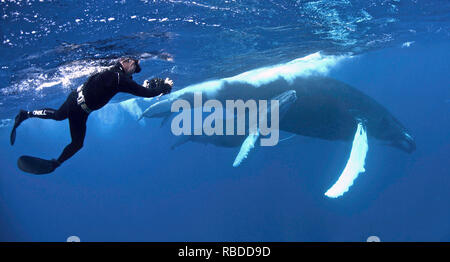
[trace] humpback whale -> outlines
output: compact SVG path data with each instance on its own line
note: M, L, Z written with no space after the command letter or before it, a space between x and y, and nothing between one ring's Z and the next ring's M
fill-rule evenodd
M236 167L240 165L243 160L247 157L250 151L254 148L256 143L261 137L259 129L254 132L250 129L250 125L246 125L245 135L240 135L234 132L235 135L187 135L179 136L178 140L170 147L173 149L189 141L191 141L206 144L213 144L220 147L236 147L241 146L240 150L234 161L233 166ZM274 97L269 101L268 114L271 114L271 105L272 101L278 101L279 105L278 114L278 118L283 118L286 114L291 106L297 101L296 90L288 90ZM234 130L236 130L238 125L236 123L238 116L234 116L233 125ZM228 122L225 118L216 120L222 122L222 126L226 126ZM249 112L245 111L242 116L244 119L248 117ZM268 120L268 125L271 126L270 121L273 117L266 116Z
M199 92L207 99L215 99L221 101L241 99L245 101L250 99L257 100L264 99L268 100L288 90L294 90L297 98L288 108L284 116L280 118L279 129L285 131L304 136L313 137L332 141L339 140L353 142L349 159L345 168L337 181L325 194L329 197L338 197L345 193L359 174L365 171L364 164L368 146L367 139L371 137L385 142L389 145L408 153L412 153L416 149L415 141L408 131L387 109L370 97L352 86L326 76L327 72L334 66L346 58L342 56L325 56L320 53L315 53L308 56L296 59L287 63L252 70L232 77L209 81L189 86L172 93L166 98L153 104L144 111L142 115L149 118L164 118L166 122L171 114L171 104L178 99L193 101L194 93ZM236 146L240 144L238 139L222 136L220 137L198 138L217 145L230 146ZM241 147L246 145L244 140Z

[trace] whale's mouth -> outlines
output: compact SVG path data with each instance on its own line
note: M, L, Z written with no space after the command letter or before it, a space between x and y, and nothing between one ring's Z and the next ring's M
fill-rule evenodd
M392 142L392 146L396 147L405 152L410 153L414 152L416 149L416 144L414 138L410 135L408 133L404 132L402 137Z

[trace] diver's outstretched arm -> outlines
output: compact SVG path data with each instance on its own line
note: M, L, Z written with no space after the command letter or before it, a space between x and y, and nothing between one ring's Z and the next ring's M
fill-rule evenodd
M141 97L153 97L157 96L161 94L166 94L170 93L172 88L173 82L169 82L160 78L155 78L149 81L149 86L145 87L140 85L131 79L123 77L121 77L119 83L119 91L129 93Z

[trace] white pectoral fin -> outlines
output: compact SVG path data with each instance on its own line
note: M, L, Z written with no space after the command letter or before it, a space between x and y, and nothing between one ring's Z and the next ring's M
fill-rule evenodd
M137 120L140 121L142 118L143 120L143 118L145 115L148 109L148 107L140 116L139 115Z
M138 118L138 122L140 120L147 115L147 113L151 110L153 105L149 106Z
M233 166L234 167L236 167L240 165L244 159L246 159L250 150L254 148L255 144L258 139L260 134L259 130L257 130L257 132L249 134L249 135L244 141L241 146L240 150L234 161Z
M325 196L332 198L336 198L342 196L353 185L354 181L360 173L365 172L365 167L364 169L366 155L368 150L367 134L365 129L362 123L358 123L357 130L355 134L349 159L342 173L335 184L331 188L326 191Z
M159 117L162 115L166 115L166 114L171 112L171 110L172 100L168 99L163 99L165 100L160 100L151 105L140 115L139 119L141 119L144 117L150 118ZM153 97L148 100L148 102L151 102L151 99L155 98ZM158 100L161 95L160 95L156 97Z

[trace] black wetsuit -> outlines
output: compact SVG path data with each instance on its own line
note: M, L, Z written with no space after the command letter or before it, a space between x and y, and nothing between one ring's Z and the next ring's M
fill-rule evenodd
M109 102L117 93L122 92L128 93L142 97L152 97L157 96L162 93L165 94L170 93L171 89L170 85L164 83L163 79L157 78L151 79L149 89L134 82L131 76L126 74L119 62L111 69L93 75L83 84L83 94L85 98L85 103L88 109L93 111L101 108ZM86 132L86 124L89 113L77 103L78 94L77 90L73 90L69 95L64 103L58 110L48 108L26 112L27 118L32 117L47 119L51 119L60 121L68 118L69 122L72 141L65 148L57 160L59 165L71 157L82 148Z

